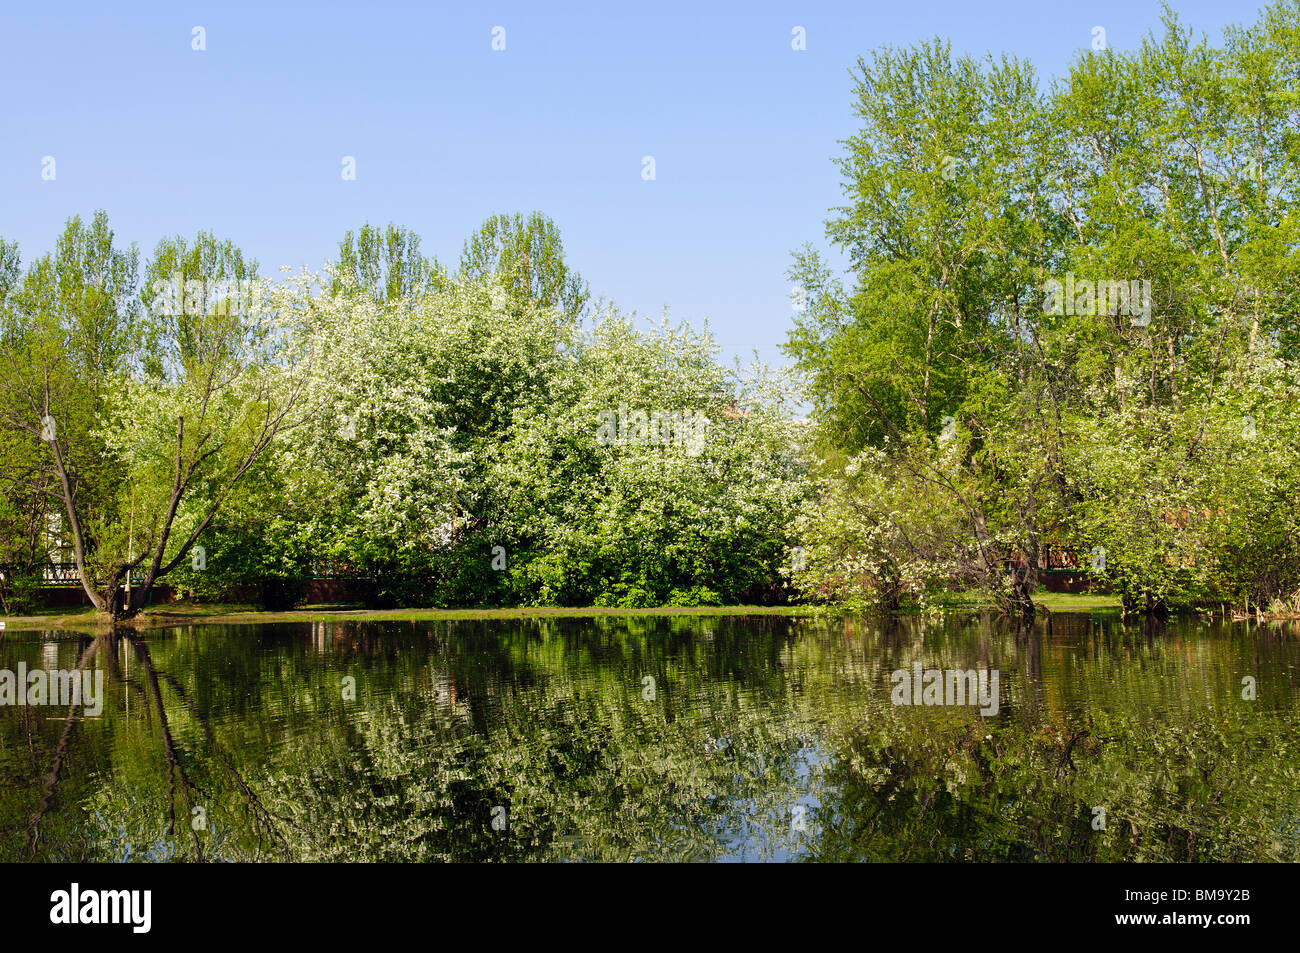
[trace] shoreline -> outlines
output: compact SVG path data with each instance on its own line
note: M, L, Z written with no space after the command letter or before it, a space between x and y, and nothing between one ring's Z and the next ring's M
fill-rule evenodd
M479 621L514 619L662 616L760 616L813 617L825 615L873 615L847 606L811 605L781 606L757 606L751 605L631 608L613 607L543 607L367 609L352 605L310 605L290 610L264 610L250 604L179 603L150 606L133 619L118 623L120 627L144 631L194 624L240 624L355 621L386 622ZM30 615L0 617L0 632L64 630L91 633L107 631L110 627L104 614L88 606L70 611L57 609ZM1044 593L1034 596L1035 606L1046 616L1057 613L1120 613L1119 597L1092 594ZM929 612L995 612L997 606L975 594L947 593L933 597L926 605L903 609L889 615L912 616ZM1293 614L1251 614L1229 613L1224 622L1276 623L1297 621ZM1192 607L1173 614L1213 619L1220 617L1220 613Z
M504 619L657 616L742 616L759 615L792 616L814 615L827 610L806 606L721 606L630 608L608 607L517 607L478 609L418 608L374 610L325 606L310 606L299 609L278 611L264 610L249 606L227 606L208 604L179 604L149 608L133 619L120 622L119 627L147 630L190 624L234 624L345 621L468 621ZM106 630L110 627L104 614L88 607L78 612L53 612L36 615L0 617L5 626L0 632L44 630L53 628L86 631Z
M661 616L701 616L706 617L766 615L792 617L805 617L832 614L864 614L846 606L803 605L793 606L721 606L629 608L615 607L541 607L369 609L353 606L317 605L288 610L264 610L248 604L179 603L150 606L134 618L118 625L143 631L189 624L237 624L344 621L468 621L505 619ZM0 617L4 631L36 631L54 629L100 633L110 628L104 614L88 606L70 611L58 609L31 615ZM1119 611L1119 600L1108 596L1044 593L1034 601L1045 612ZM930 605L903 610L897 615L914 615L928 610L955 611L990 611L996 608L992 603L954 593L952 598L936 598Z

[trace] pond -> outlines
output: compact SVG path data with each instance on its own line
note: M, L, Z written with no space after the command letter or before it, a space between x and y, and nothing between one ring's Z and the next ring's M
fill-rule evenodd
M1114 616L1058 613L1020 630L984 613L953 613L923 617L652 616L438 622L335 622L189 626L118 636L11 630L0 634L0 667L13 687L36 672L83 672L87 696L69 705L54 677L45 694L0 700L0 860L727 861L1217 861L1300 860L1300 635L1289 627L1176 619L1163 626L1123 625Z

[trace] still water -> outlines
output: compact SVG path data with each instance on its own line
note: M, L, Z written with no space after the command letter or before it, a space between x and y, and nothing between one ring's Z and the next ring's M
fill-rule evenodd
M1111 615L1059 614L1019 631L988 615L961 613L924 618L626 617L459 622L356 622L189 626L120 637L12 630L0 633L0 670L102 672L102 712L90 718L84 706L0 705L0 860L540 860L1191 861L1300 859L1300 637L1295 628L1176 620L1162 627L1123 625ZM919 669L997 674L996 714L972 704L896 704L903 682L911 690Z

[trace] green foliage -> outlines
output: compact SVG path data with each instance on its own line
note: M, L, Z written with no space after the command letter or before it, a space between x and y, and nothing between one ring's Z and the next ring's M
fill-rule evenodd
M781 599L780 556L789 542L783 516L804 491L788 382L764 368L726 371L708 334L665 325L645 331L610 308L583 330L589 293L568 265L556 226L543 216L493 216L469 241L454 280L420 254L418 235L392 225L347 234L324 282L304 273L270 285L234 243L206 233L160 241L137 288L137 255L116 249L102 212L88 226L72 219L55 254L38 259L19 280L16 248L0 246L4 357L16 373L3 392L1 560L9 569L7 600L49 559L76 559L95 604L117 613L128 575L139 602L159 577L199 598L251 597L281 607L294 603L312 576L345 576L372 605L698 604ZM59 441L41 439L47 391Z
M53 251L35 260L12 287L0 310L0 367L5 368L0 393L0 453L4 453L0 522L4 531L1 560L21 573L31 573L53 557L81 559L93 588L112 574L111 545L99 546L96 541L114 539L119 520L115 488L124 478L123 466L106 452L98 431L102 416L117 399L143 338L137 294L138 253L117 247L105 213L99 211L88 225L77 216L68 221ZM63 480L59 474L59 460L87 527L83 546L70 541ZM16 255L9 258L8 275L16 273Z
M784 599L779 567L790 542L787 514L806 494L803 428L794 421L793 386L785 376L764 367L724 369L710 334L666 323L648 328L608 307L580 327L587 293L562 259L558 234L548 220L494 217L469 243L462 272L415 290L385 271L376 233L366 231L323 288L313 289L305 276L273 298L274 311L296 316L284 360L307 369L300 410L305 421L250 467L199 538L208 558L202 570L179 565L171 578L185 592L203 598L257 597L283 605L302 593L301 581L320 574L348 577L347 591L374 607L534 605L696 606ZM386 261L411 261L415 238L390 231L389 238L406 250ZM158 274L170 274L183 247L159 261ZM238 261L209 254L235 272ZM197 525L183 507L181 525Z
M315 355L308 399L311 423L295 432L210 533L209 570L230 585L303 574L313 561L359 576L373 605L699 605L780 599L779 561L789 541L785 513L805 493L799 435L788 404L788 382L762 367L731 373L715 362L712 339L682 326L638 330L632 319L610 312L585 332L533 301L497 298L492 284L461 281L414 301L388 302L341 293L313 299L306 349ZM602 420L628 423L637 410L692 425L686 434L664 425L642 443L602 432Z
M256 267L231 243L201 232L193 243L179 237L162 241L145 269L146 287L137 289L138 253L117 248L105 214L99 211L89 225L71 219L53 252L34 261L3 305L0 360L9 370L0 389L0 452L8 457L0 519L3 557L31 576L50 560L75 562L82 586L95 606L115 618L137 612L156 581L181 564L238 482L293 419L288 414L301 388L293 382L297 371L284 360L302 300L301 290L292 286L273 291L256 281ZM127 604L124 586L131 575L139 579Z
M419 251L420 237L409 230L390 223L382 231L366 222L355 236L349 230L339 245L339 254L330 283L332 293L337 293L345 287L372 295L382 301L395 301L405 298L416 298L446 282L438 263L425 258Z
M866 600L891 602L900 576L913 597L937 574L988 589L1011 605L1025 605L1049 545L1072 552L1087 567L1098 553L1097 584L1121 594L1127 608L1157 611L1196 600L1266 603L1300 591L1300 537L1295 533L1296 359L1299 140L1293 82L1300 56L1296 0L1285 0L1265 10L1255 25L1227 30L1221 47L1195 41L1173 14L1135 52L1091 52L1078 55L1065 78L1044 94L1027 66L1006 58L981 65L937 42L860 61L855 96L862 127L840 160L848 203L826 227L851 261L853 286L845 289L810 248L797 251L789 274L808 295L786 348L810 384L829 474L869 447L881 452L861 463L875 470L857 502L852 485L826 486L824 504L846 521L835 552L824 552L802 584L811 595L841 595L845 557L873 564L858 589ZM814 504L807 545L825 550L836 516L817 518ZM907 485L911 493L890 499L877 487L881 480ZM849 527L858 506L885 525Z
M494 279L512 294L558 310L571 319L577 319L585 314L590 295L586 282L565 261L559 230L549 218L539 212L533 212L525 219L519 212L512 215L498 214L489 217L465 243L458 273L468 279Z

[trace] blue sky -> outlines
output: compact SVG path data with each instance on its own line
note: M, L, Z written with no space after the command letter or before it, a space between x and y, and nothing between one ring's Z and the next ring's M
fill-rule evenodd
M1090 2L694 3L356 3L6 3L0 13L0 86L5 92L0 140L0 236L19 241L25 262L50 249L66 217L105 208L120 240L148 252L162 235L209 229L234 240L270 273L281 264L320 266L349 227L394 221L420 233L425 251L454 266L464 239L490 212L542 210L560 226L569 259L601 294L630 311L710 323L726 355L759 353L777 364L791 315L785 270L791 250L806 241L824 244L824 219L841 197L833 158L854 128L848 71L859 55L940 35L962 53L1009 52L1033 61L1045 80L1060 73L1101 24L1112 47L1132 47L1160 20L1154 0ZM1216 38L1223 24L1254 20L1256 6L1184 1L1174 5L1191 26ZM356 181L341 178L342 156L355 156ZM642 180L642 156L655 156L656 180ZM42 157L55 157L56 180L41 180ZM795 25L806 29L806 51L790 48ZM191 49L194 26L205 28L206 51ZM505 51L491 49L494 26L505 27Z

